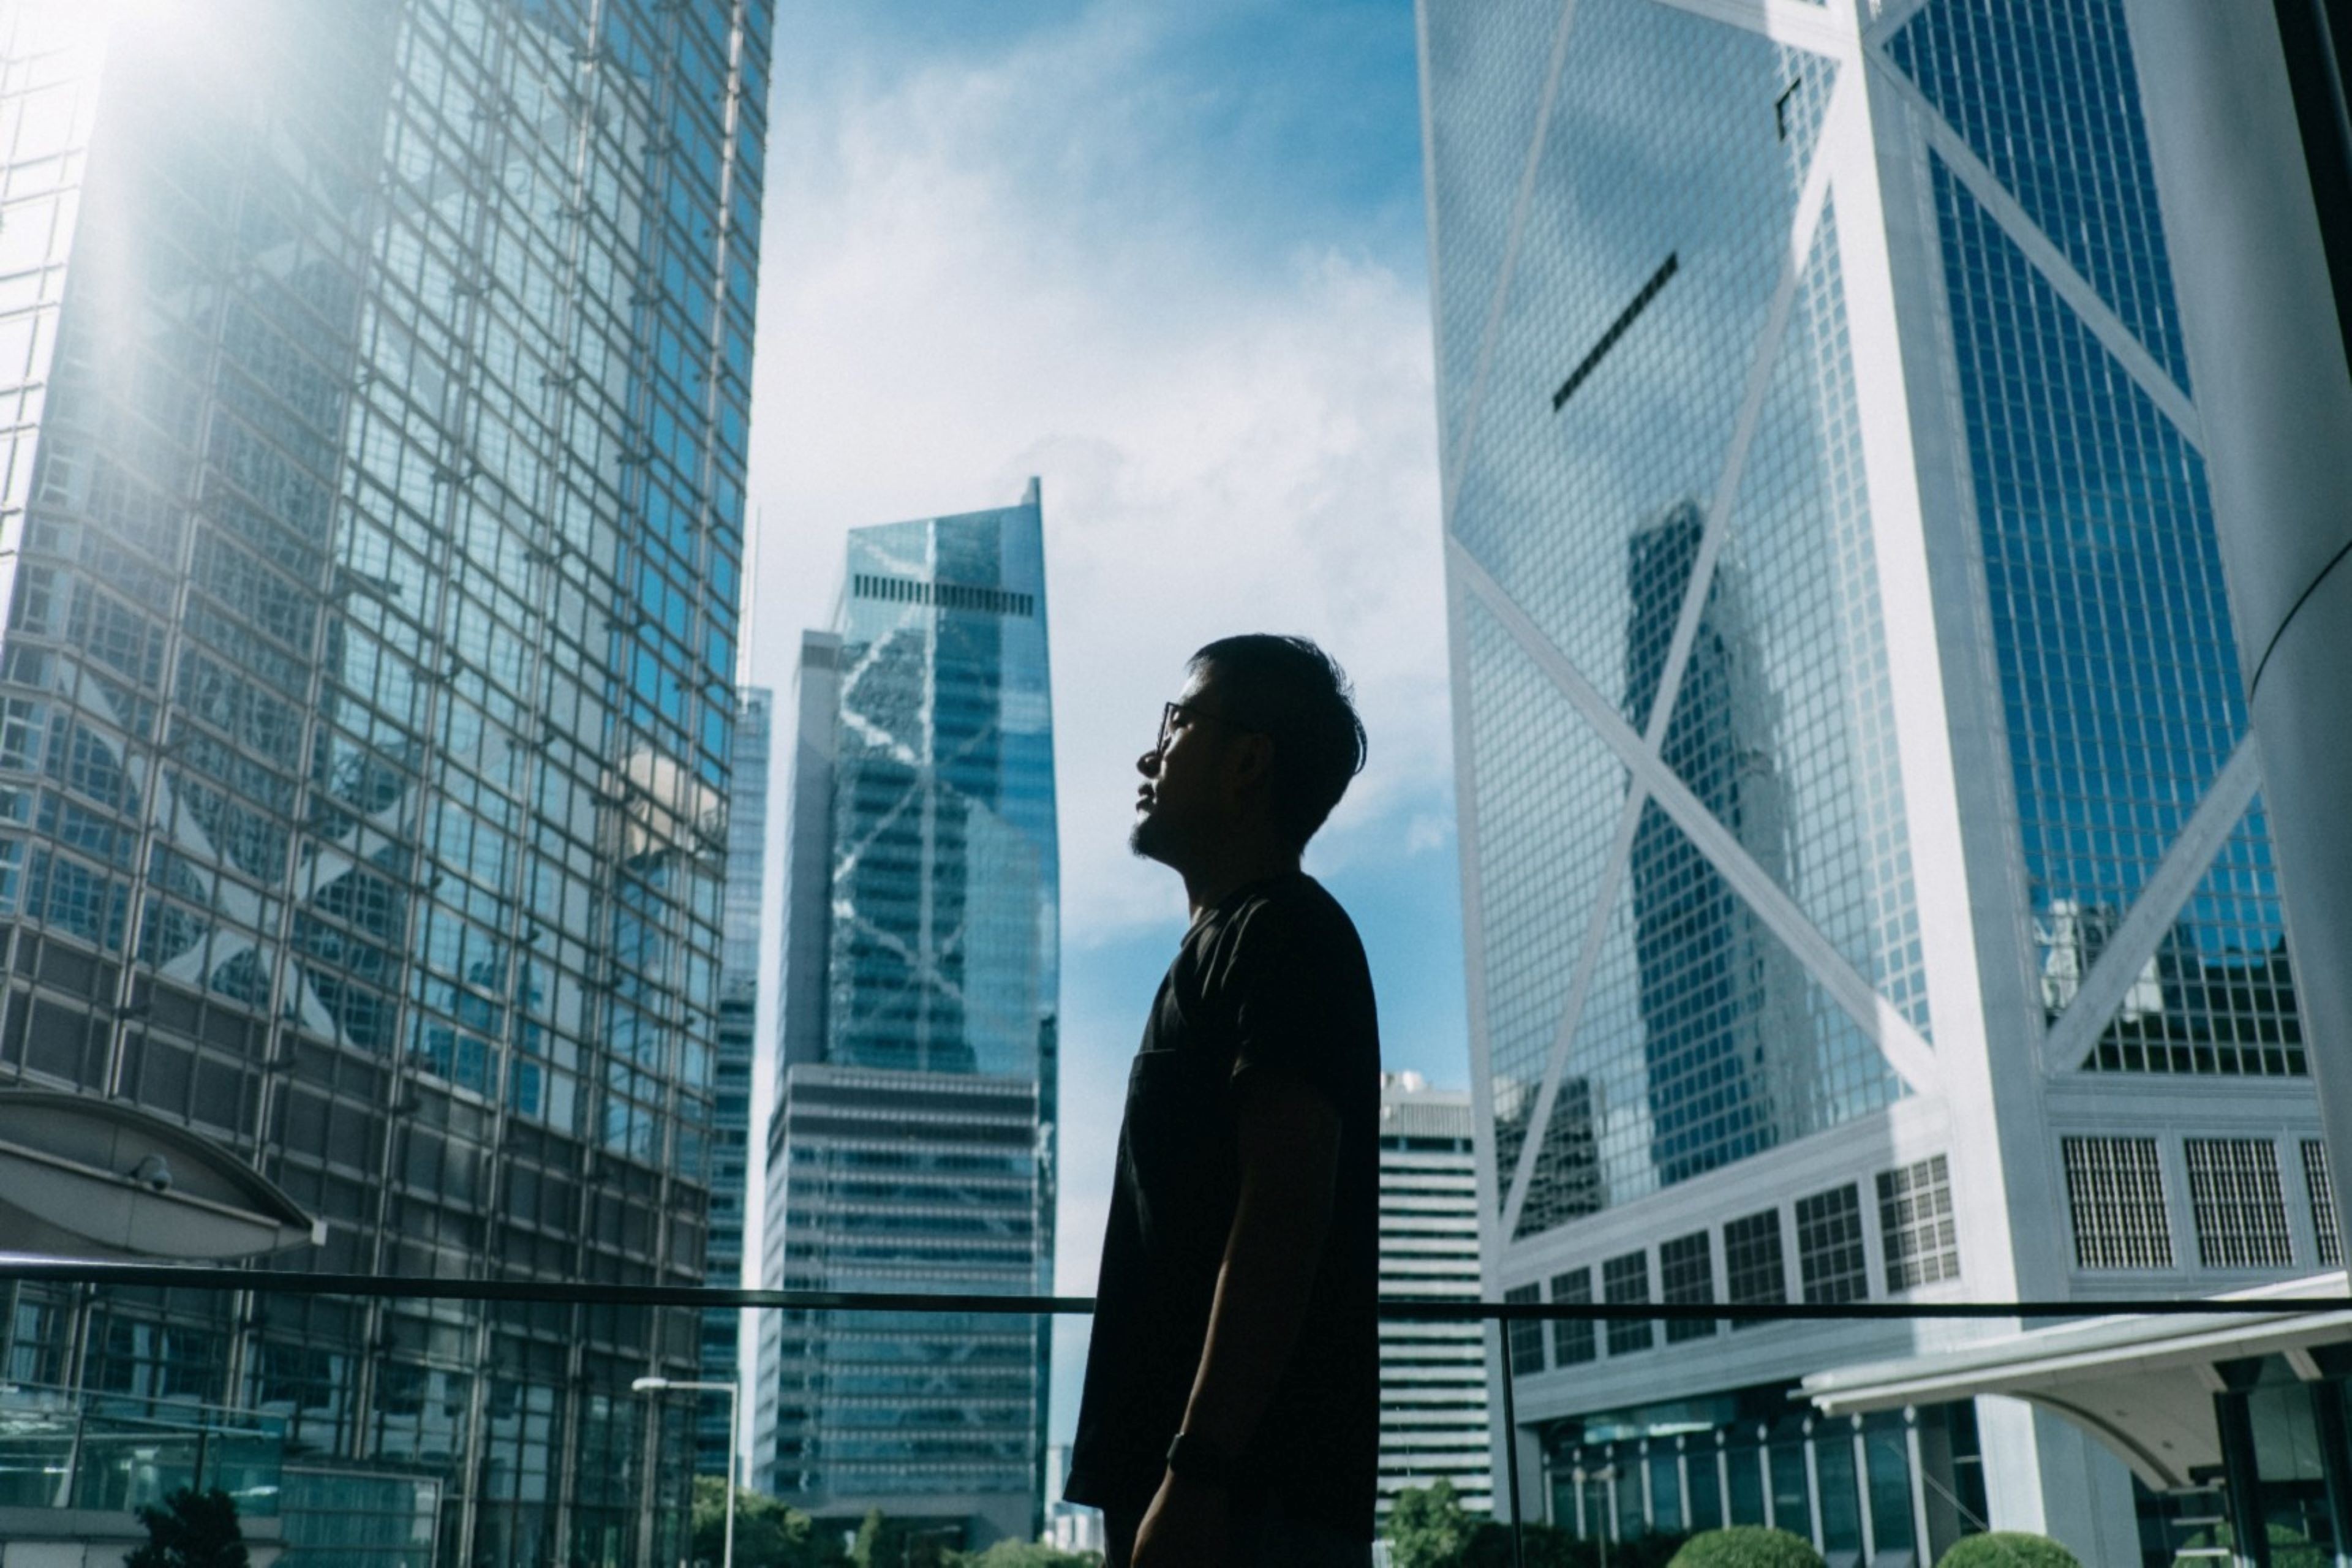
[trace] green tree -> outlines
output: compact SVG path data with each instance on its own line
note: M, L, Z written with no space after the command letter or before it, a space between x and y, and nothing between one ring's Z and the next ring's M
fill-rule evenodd
M1018 1542L1009 1539L1000 1541L977 1553L952 1552L948 1559L954 1568L1101 1568L1102 1560L1097 1553L1066 1552L1044 1542Z
M1425 1489L1409 1489L1397 1496L1386 1530L1392 1568L1515 1568L1513 1531L1509 1523L1486 1520L1465 1510L1448 1481L1441 1479ZM1520 1528L1525 1568L1599 1568L1602 1557L1598 1543L1579 1539L1559 1527L1530 1521ZM1664 1568L1685 1538L1677 1534L1654 1534L1608 1546L1608 1568Z
M2044 1536L2026 1532L1995 1531L1965 1536L1939 1560L1938 1568L2083 1568L2078 1559L2065 1547Z
M2315 1545L2299 1531L2273 1523L2265 1528L2270 1549L2272 1568L2329 1568L2334 1560L2329 1552ZM2182 1551L2206 1551L2218 1547L2227 1555L2235 1545L2233 1527L2226 1520L2210 1530L2199 1531L2181 1544Z
M1430 1487L1404 1489L1396 1498L1386 1529L1391 1568L1460 1568L1478 1521L1463 1508L1449 1479L1441 1478Z
M1579 1539L1567 1531L1541 1522L1527 1522L1521 1526L1521 1547L1526 1568L1597 1568L1601 1552L1596 1542ZM1479 1522L1461 1560L1462 1568L1515 1568L1513 1531L1508 1522ZM1611 1546L1609 1552L1610 1568L1652 1568L1664 1558L1640 1542ZM1644 1538L1648 1541L1663 1541L1667 1538ZM1640 1555L1650 1549L1651 1556Z
M166 1495L162 1503L141 1506L136 1514L150 1538L125 1557L125 1568L249 1568L249 1555L243 1542L234 1499L215 1488L200 1492L183 1487Z
M734 1560L737 1568L822 1568L843 1561L835 1542L817 1531L812 1517L772 1498L746 1489L736 1489ZM724 1546L726 1488L720 1477L699 1476L695 1479L692 1515L692 1552L695 1562L716 1565L721 1562Z
M1822 1559L1807 1540L1784 1531L1758 1526L1737 1526L1703 1531L1691 1537L1675 1555L1667 1568L1822 1568Z
M876 1508L862 1521L852 1546L848 1561L857 1568L952 1568L962 1554L955 1550L954 1529L914 1521L891 1520Z

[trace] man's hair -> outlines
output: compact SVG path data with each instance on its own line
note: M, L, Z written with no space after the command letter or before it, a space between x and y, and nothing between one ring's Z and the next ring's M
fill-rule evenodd
M1221 638L1199 649L1188 663L1191 669L1211 668L1218 678L1227 717L1237 725L1266 734L1273 742L1270 795L1275 826L1293 847L1301 850L1323 824L1367 759L1367 741L1347 676L1335 660L1314 642L1302 637L1251 634Z

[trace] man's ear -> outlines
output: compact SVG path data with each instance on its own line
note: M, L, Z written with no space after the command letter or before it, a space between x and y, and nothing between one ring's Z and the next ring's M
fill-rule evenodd
M1244 789L1259 786L1270 779L1274 758L1275 746L1271 736L1250 731L1240 736L1231 753L1230 774L1235 784Z

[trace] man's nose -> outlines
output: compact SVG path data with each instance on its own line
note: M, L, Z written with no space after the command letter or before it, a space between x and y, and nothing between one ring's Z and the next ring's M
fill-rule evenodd
M1149 749L1137 759L1136 765L1137 771L1147 778L1155 778L1160 769L1162 752L1155 744L1154 748Z

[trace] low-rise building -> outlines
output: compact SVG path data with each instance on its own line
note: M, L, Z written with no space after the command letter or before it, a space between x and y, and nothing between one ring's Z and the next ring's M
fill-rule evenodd
M1475 1297L1479 1292L1476 1190L1472 1111L1468 1091L1431 1089L1420 1074L1383 1074L1380 1136L1380 1289L1383 1298ZM1384 1521L1399 1491L1448 1479L1468 1510L1491 1512L1493 1493L1483 1326L1475 1322L1424 1322L1385 1318L1381 1325L1381 1441L1377 1509Z

